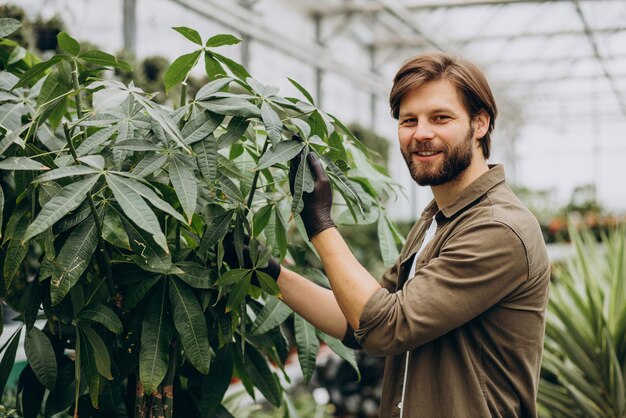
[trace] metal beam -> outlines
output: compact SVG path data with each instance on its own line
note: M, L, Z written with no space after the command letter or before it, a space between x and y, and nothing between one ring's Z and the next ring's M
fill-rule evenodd
M344 61L332 57L332 52L327 48L311 43L286 36L260 20L259 15L233 3L225 3L214 0L170 0L173 2L204 17L214 21L236 32L247 35L255 40L263 43L287 55L313 67L340 75L350 80L364 90L387 96L390 86L390 80L369 71L365 71L358 67L346 65Z
M447 45L466 45L476 43L499 41L514 41L520 39L529 39L542 38L547 39L559 37L574 36L586 36L585 30L579 30L556 31L542 32L531 32L510 34L492 35L483 35L462 39L451 39L446 42ZM421 36L403 36L379 40L374 43L374 48L380 48L394 46L398 46L410 48L418 46L426 46L426 44ZM595 34L613 34L626 31L626 26L621 26L617 27L590 29Z
M493 6L519 4L528 3L528 4L541 3L571 2L571 0L442 0L428 2L409 4L402 6L409 11L425 11L446 8L472 7L481 6ZM319 5L307 0L305 1L307 9L311 13L318 13L324 15L335 15L349 13L355 13L372 14L381 12L386 10L386 5L380 1L372 1L365 3L350 1L341 4L331 5L327 4ZM606 1L624 1L622 0L603 0ZM595 0L584 0L587 1L597 1Z
M134 55L136 52L136 0L123 0L123 44L124 50L128 51Z
M585 16L580 7L580 0L574 0L575 7L589 41L592 47L594 54L602 68L604 75L611 86L620 105L621 109L626 117L626 101L617 87L613 76L609 71L603 57L600 53L595 36L590 27Z

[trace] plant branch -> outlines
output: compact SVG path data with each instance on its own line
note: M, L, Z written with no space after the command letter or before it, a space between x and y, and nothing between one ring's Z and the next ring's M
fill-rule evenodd
M72 76L73 86L75 93L75 99L78 119L82 119L83 117L82 105L80 93L80 88L78 76L78 66L76 61L74 61L74 67L72 72ZM81 125L81 130L83 134L83 140L87 139L87 132L85 127Z
M246 207L244 211L244 217L246 217L252 205L252 204L256 190L256 186L260 174L260 170L256 170L252 182L251 189L247 200ZM261 152L261 155L265 154L269 145L269 139L266 139L264 146Z
M104 262L108 290L111 297L115 297L116 295L110 258L103 239L102 236L102 225L91 193L87 193L87 198L95 223L98 239L99 252ZM63 127L66 139L71 153L76 164L82 164L79 160L72 140L70 131L67 123L63 123Z

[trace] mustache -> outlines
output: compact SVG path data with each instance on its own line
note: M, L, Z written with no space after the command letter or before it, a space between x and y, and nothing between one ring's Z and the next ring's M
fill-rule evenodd
M408 153L425 152L445 152L444 148L437 147L428 142L424 143L420 142L414 142L409 145L408 150L407 148Z

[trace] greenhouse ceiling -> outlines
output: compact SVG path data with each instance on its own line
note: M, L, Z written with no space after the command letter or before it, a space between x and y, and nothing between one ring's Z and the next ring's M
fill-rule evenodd
M345 75L349 74L371 91L379 94L388 91L389 78L407 56L425 50L445 50L467 57L479 63L487 72L499 95L526 120L530 118L537 122L562 124L572 120L595 122L626 117L626 0L576 0L572 1L520 0L452 0L430 1L403 0L294 0L292 4L310 15L319 25L313 40L276 40L259 19L258 9L263 9L263 0L242 0L238 2L226 2L214 0L172 0L187 7L209 10L212 17L255 39L268 43L319 68ZM352 68L333 53L332 43L339 37L347 37L359 43L371 57L370 69Z

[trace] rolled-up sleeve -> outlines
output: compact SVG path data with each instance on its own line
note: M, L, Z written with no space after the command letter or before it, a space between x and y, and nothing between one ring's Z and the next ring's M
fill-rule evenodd
M414 277L406 283L403 289L393 293L383 287L374 293L367 302L361 315L358 329L354 333L355 338L370 355L392 355L416 348L433 340L470 321L497 303L526 282L528 277L528 263L525 247L517 234L506 225L498 222L490 222L469 226L457 232L446 241L436 258L425 264L418 263Z

